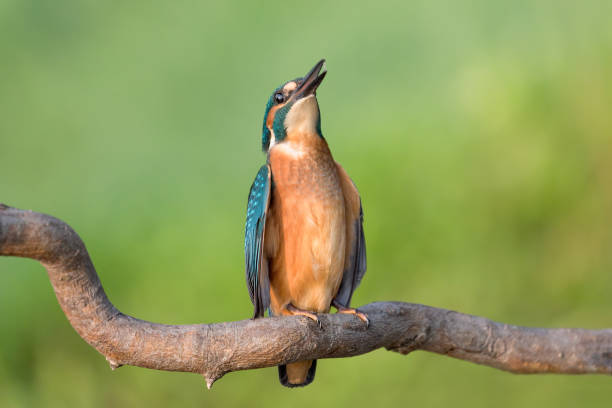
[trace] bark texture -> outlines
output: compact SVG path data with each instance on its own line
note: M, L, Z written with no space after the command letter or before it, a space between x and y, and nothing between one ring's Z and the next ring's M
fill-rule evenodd
M279 317L212 324L184 325L163 325L140 320L123 314L109 302L84 244L75 231L62 221L44 214L16 209L0 204L0 255L37 259L46 269L60 305L71 324L81 337L105 357L113 369L125 364L161 370L201 373L209 387L227 372L273 366L303 360L356 356L382 347L404 354L417 350L429 351L516 373L612 374L612 329L597 330L528 328L498 323L484 318L417 304L398 302L376 302L359 308L370 317L370 326L366 330L362 321L353 316L340 314L321 315L322 329L309 319L301 317Z

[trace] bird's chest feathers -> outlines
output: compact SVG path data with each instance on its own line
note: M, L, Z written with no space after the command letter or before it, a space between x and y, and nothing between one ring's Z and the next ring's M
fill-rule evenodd
M294 270L310 270L316 280L318 277L331 278L328 274L336 275L341 272L345 247L345 207L340 182L335 163L323 139L319 138L321 143L308 146L286 141L273 147L270 152L270 161L274 186L271 206L280 232L282 250L286 262L294 264Z
M300 144L289 141L276 145L270 152L270 161L274 186L274 197L279 200L282 207L290 207L301 208L300 212L312 206L312 212L334 212L340 208L344 209L344 202L340 182L335 163L324 141L320 140L308 145Z

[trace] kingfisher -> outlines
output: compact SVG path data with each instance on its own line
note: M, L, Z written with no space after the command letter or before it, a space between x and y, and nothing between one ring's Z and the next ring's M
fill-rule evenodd
M262 149L267 155L267 162L259 170L249 192L245 232L246 281L254 310L253 318L262 318L267 309L272 316L299 315L312 319L321 329L318 313L328 313L332 305L341 313L353 314L364 322L366 329L370 322L364 313L350 307L351 297L366 272L366 254L361 199L356 187L344 169L334 160L321 130L320 113L316 92L326 74L325 60L320 60L304 77L289 81L274 90L267 103L263 122ZM305 386L313 381L316 370L316 359L278 366L280 384L289 387Z

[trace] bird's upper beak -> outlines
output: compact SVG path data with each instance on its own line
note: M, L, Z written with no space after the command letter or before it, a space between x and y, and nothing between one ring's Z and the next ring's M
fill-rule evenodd
M321 83L325 76L327 72L324 67L325 63L325 59L322 59L304 76L303 81L299 86L295 93L296 99L303 98L315 94L316 90Z

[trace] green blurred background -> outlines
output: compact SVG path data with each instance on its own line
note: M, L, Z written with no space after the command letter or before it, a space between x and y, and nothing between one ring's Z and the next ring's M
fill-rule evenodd
M161 323L215 322L248 318L252 312L243 272L243 227L248 189L265 156L260 152L261 122L266 100L276 85L305 73L319 58L327 57L329 73L319 92L323 131L337 160L342 163L361 190L370 269L354 299L355 306L377 300L401 300L448 308L522 326L601 328L612 326L612 3L606 1L430 2L380 1L359 5L352 1L266 2L66 2L7 0L0 2L0 202L57 216L71 225L84 238L111 301L124 313ZM0 401L1 407L206 406L377 406L540 407L610 406L612 379L601 376L518 376L421 351L405 357L382 350L351 359L321 360L315 384L297 391L281 388L274 368L229 374L208 391L201 376L125 367L111 373L106 361L74 332L61 312L42 266L30 260L0 258Z

